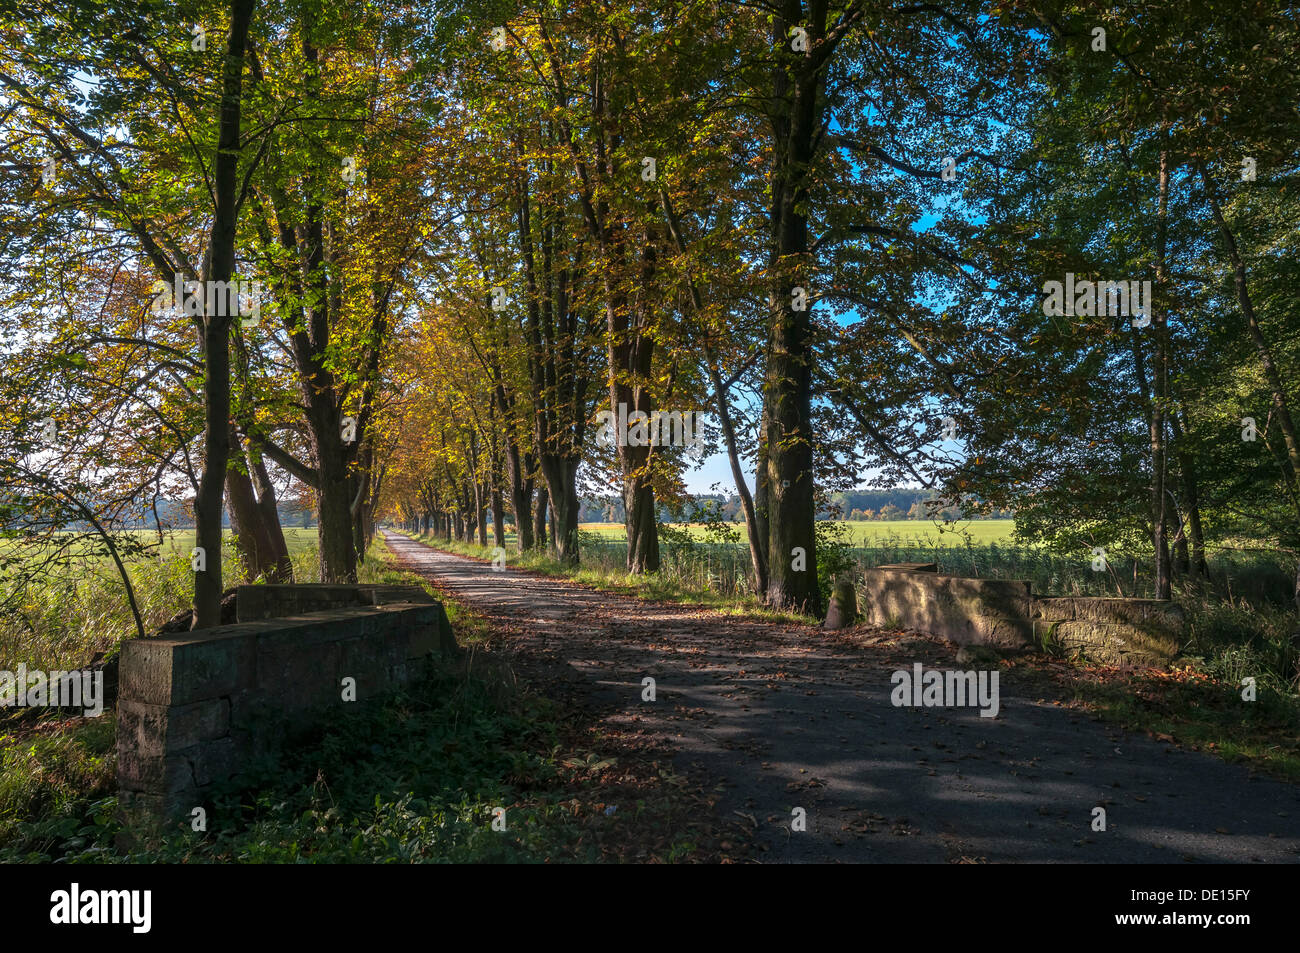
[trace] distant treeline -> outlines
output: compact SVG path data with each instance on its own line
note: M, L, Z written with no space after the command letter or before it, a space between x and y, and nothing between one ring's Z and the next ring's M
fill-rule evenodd
M970 518L975 519L1009 519L1015 515L1012 510L995 510L977 515L958 506L947 506L937 510L927 504L931 493L923 489L894 488L886 490L863 490L840 492L830 495L831 505L838 513L833 515L827 510L818 512L818 519L838 518L857 521L864 520L927 519L935 516L946 519Z

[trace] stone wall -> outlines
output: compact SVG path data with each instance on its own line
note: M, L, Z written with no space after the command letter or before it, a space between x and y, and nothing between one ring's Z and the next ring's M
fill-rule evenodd
M236 778L249 761L274 752L283 742L331 711L374 700L419 676L427 659L453 655L457 648L443 606L417 587L305 585L242 586L238 588L236 624L164 637L125 641L121 654L117 723L117 772L121 807L126 813L168 817L190 814L215 784ZM355 702L344 700L344 678L355 680Z
M912 629L940 636L961 644L978 644L1004 648L1035 646L1082 653L1095 661L1162 665L1176 655L1182 643L1184 620L1182 607L1168 601L1108 598L1044 598L1034 596L1027 581L986 580L940 575L935 564L896 564L865 570L860 601L863 615L872 625Z
M236 621L240 623L258 621L270 618L283 618L306 613L363 606L379 606L407 602L418 602L441 605L417 587L373 584L328 584L280 584L239 586L236 591Z
M1181 650L1185 623L1183 610L1177 603L1160 600L1078 597L1034 598L1032 608L1036 642L1040 644L1055 645L1070 653L1079 652L1096 661L1112 663L1165 664Z
M1010 648L1029 644L1033 635L1029 612L1031 597L1029 583L1021 581L981 580L937 574L935 564L898 564L866 570L861 608L866 619L877 626L896 626L939 635L961 644L982 644Z

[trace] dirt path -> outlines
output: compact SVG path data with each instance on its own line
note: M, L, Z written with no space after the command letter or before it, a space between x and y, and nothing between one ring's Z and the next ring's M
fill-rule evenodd
M1300 786L1249 776L1248 769L1122 731L1041 698L1042 686L1002 672L999 716L983 719L975 708L893 707L891 673L920 661L928 668L958 669L948 642L858 627L845 633L728 618L714 612L651 604L445 554L392 532L385 539L403 563L516 633L508 651L560 661L613 722L672 740L681 768L724 788L719 808L727 818L752 817L765 860L796 862L1300 862ZM1092 831L1092 808L1106 807L1107 831ZM807 832L791 832L792 809L806 810ZM643 678L655 678L656 701L642 701Z

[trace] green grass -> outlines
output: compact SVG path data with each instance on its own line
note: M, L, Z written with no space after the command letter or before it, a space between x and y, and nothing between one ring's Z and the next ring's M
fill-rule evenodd
M823 595L829 595L829 575L899 562L936 562L940 571L954 575L1029 581L1037 593L1048 595L1103 595L1131 597L1149 595L1151 585L1143 558L1117 549L1110 552L1111 572L1093 572L1091 551L1064 554L1014 540L1014 520L965 521L951 528L926 520L893 521L823 521L818 523L818 563ZM707 600L709 592L731 602L751 594L753 587L745 526L726 523L731 539L718 540L704 524L666 524L660 526L661 557L669 584L655 583L656 598L673 598L674 588L693 592L692 598ZM583 565L616 576L626 561L626 538L623 524L583 523L579 528ZM619 581L620 587L640 588L639 583ZM514 535L507 535L507 550L514 549Z
M75 668L87 664L96 653L112 653L124 638L135 637L135 626L117 570L107 556L77 557L71 565L56 569L15 595L7 586L6 577L0 577L0 596L7 599L0 621L0 669L13 670L20 662L37 669ZM194 541L193 530L169 533L154 555L136 557L127 564L146 632L152 631L191 605L193 580L189 557ZM309 581L319 577L315 530L297 528L284 531L297 578ZM236 556L229 531L223 549L223 589L248 581ZM156 534L141 531L138 535L147 543L157 543ZM11 540L0 541L12 553L17 545ZM42 553L29 550L25 558L38 560Z
M283 532L290 557L300 556L316 548L318 541L318 534L315 528L306 529L300 528L284 528ZM189 554L195 543L196 531L190 530L173 530L165 534L162 548L167 557L174 556L188 560ZM143 531L140 533L154 543L158 540L157 534ZM227 539L232 535L228 529L224 534Z
M7 846L38 847L52 845L57 840L75 837L80 824L74 819L115 794L114 756L115 718L111 712L97 717L66 720L45 719L40 725L7 732L0 721L0 861L5 859Z
M161 537L161 549L168 557L172 556L188 558L196 537L196 532L192 529L165 530ZM315 546L317 542L317 529L285 528L283 532L291 555L302 552ZM159 533L149 530L133 530L122 533L126 537L134 537L144 544L157 547L160 541ZM9 538L0 538L0 552L16 550L24 545L21 541ZM228 538L232 535L228 528L223 535ZM97 559L108 559L107 556L93 556ZM65 532L68 537L74 534ZM62 534L55 533L56 538Z
M1240 681L1205 672L1205 667L1189 665L1166 672L1147 671L1120 677L1098 677L1085 669L1071 675L1075 699L1101 714L1103 718L1131 730L1145 732L1158 739L1216 755L1226 761L1247 764L1251 769L1293 782L1300 781L1300 698L1273 687L1273 680L1263 676L1257 686L1256 701L1242 700ZM1251 668L1258 675L1263 674L1260 668Z
M825 521L818 524L818 571L824 597L829 595L831 574L856 572L879 565L908 562L935 562L943 573L968 577L1025 580L1041 595L1148 596L1150 587L1143 561L1118 550L1109 553L1113 571L1100 573L1091 570L1092 553L1056 553L1044 547L1020 544L1011 539L1014 521L999 521L971 521L959 529L975 528L969 537L945 530L925 521L867 522ZM748 545L742 541L711 541L701 525L686 527L660 526L661 574L670 580L653 584L670 595L675 587L695 593L712 593L732 602L752 596L753 586ZM626 544L621 525L585 524L593 528L579 530L583 566L617 575L626 563ZM513 548L513 538L507 538L507 549ZM975 531L987 541L977 542Z

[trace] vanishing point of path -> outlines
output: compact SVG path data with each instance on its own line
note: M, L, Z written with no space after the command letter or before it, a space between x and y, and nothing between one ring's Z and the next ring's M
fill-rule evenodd
M548 657L597 702L611 722L669 740L684 774L723 788L718 808L726 818L754 824L763 860L795 862L885 862L1300 863L1300 785L1251 776L1247 769L1098 722L1086 712L1059 706L1008 670L1001 673L999 717L981 719L977 708L896 708L890 703L891 673L921 661L926 667L955 668L954 647L936 638L857 627L837 634L806 626L737 619L706 610L648 603L440 552L394 532L384 537L401 562L518 635L507 643L512 654ZM807 832L791 832L792 808L807 810ZM1092 831L1092 811L1098 804L1106 808L1107 831ZM656 701L642 701L642 679L655 678Z

